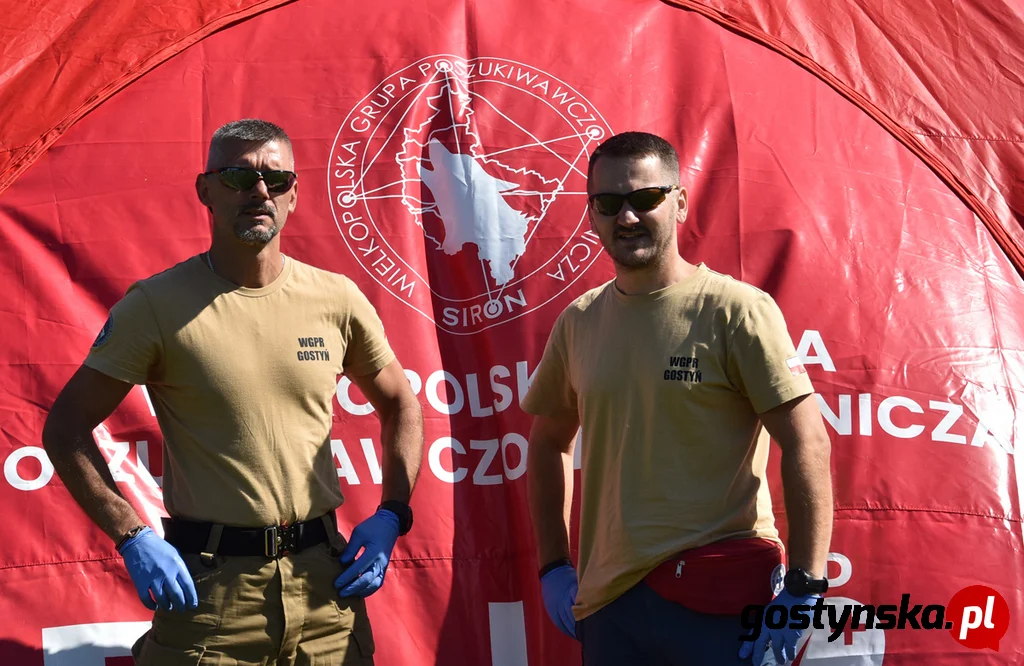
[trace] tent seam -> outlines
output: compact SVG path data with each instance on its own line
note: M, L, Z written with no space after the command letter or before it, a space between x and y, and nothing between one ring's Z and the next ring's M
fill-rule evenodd
M242 10L220 16L197 29L168 44L124 72L121 76L92 94L48 129L42 132L37 140L25 146L3 152L14 153L20 150L26 151L21 157L13 159L7 169L0 173L0 195L50 147L66 132L79 121L115 94L153 69L205 38L235 23L246 20L258 14L297 0L266 0Z
M1024 248L1020 247L993 211L972 188L962 181L948 164L917 139L917 133L900 124L862 94L825 69L811 58L780 39L765 32L758 27L744 22L728 14L710 7L697 0L661 0L667 4L697 13L727 29L761 44L793 62L821 80L866 113L923 162L948 186L983 223L1020 276L1024 279Z
M957 139L971 141L998 142L1003 142L1024 144L1024 139L973 136L950 134L934 132L911 132L914 134L925 137L934 138L938 138Z

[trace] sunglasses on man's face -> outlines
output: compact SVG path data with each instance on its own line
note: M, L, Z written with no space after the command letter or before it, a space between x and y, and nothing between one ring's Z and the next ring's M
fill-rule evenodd
M203 176L217 175L221 183L231 189L239 191L248 191L261 180L263 180L269 193L285 193L293 187L297 179L297 174L291 171L279 170L260 171L252 168L240 167L227 167L206 172Z
M659 206L666 198L668 193L679 187L674 185L672 186L658 186L639 189L625 194L600 193L590 196L589 201L595 212L605 216L618 216L624 202L628 201L633 210L637 212L648 212Z

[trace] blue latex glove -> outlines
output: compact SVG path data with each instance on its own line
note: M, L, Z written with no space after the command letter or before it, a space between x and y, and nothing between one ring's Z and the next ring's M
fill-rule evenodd
M380 509L373 515L356 526L346 547L340 556L340 563L347 568L336 580L334 584L341 597L359 596L363 597L371 595L382 586L393 549L399 535L400 523L398 516L390 510ZM360 549L365 549L357 559L356 556Z
M176 548L163 539L147 526L141 532L124 543L119 551L142 603L151 610L157 609L183 611L196 608L198 604L198 596L191 575Z
M792 620L791 610L794 606L802 604L812 608L819 595L808 595L800 597L794 597L784 590L775 597L770 605L777 605L786 607L786 626L779 629L772 629L767 626L765 619L762 623L761 632L756 640L744 642L739 651L739 658L743 659L752 656L752 665L760 666L770 641L777 664L784 664L792 662L796 657L797 644L804 630L788 627ZM797 611L807 616L810 622L813 611L809 607L807 611ZM767 618L767 608L764 616Z
M576 569L570 565L564 565L548 572L541 578L542 594L546 611L553 622L562 632L572 638L576 638L575 628L576 624L572 609L575 602L578 589L578 581Z

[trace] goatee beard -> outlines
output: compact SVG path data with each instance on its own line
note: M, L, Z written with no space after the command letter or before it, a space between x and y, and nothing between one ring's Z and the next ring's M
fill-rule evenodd
M610 244L605 244L606 251L615 264L627 269L644 269L658 264L664 260L666 254L671 251L671 243L669 239L648 236L648 242L643 246L630 251L616 246L614 238Z
M654 254L648 253L643 255L631 254L624 258L613 255L612 258L615 263L625 268L643 268L653 263L655 258Z
M265 245L271 241L278 233L278 228L276 224L266 229L259 229L255 227L243 227L240 225L235 228L236 236L245 243L251 245Z

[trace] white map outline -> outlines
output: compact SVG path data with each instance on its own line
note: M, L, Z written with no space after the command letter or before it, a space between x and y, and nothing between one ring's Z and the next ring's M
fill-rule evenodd
M511 174L518 174L538 179L545 185L556 184L552 190L545 192L529 192L515 188L500 192L501 197L520 195L537 196L540 201L539 215L532 215L512 206L524 221L522 252L515 254L510 263L513 274L519 259L526 252L529 240L564 186L565 177L550 179L526 167L516 168L483 154L482 141L472 126L472 118L475 112L472 108L470 90L460 90L461 84L445 70L445 80L435 95L426 96L426 102L435 112L416 127L403 129L404 139L401 150L394 158L404 173L408 165L420 170L425 160L421 156L429 143L437 136L450 132L454 135L457 154L472 156L480 166L494 165ZM422 214L429 211L436 212L436 206L424 206L421 200L418 207L410 204L411 197L407 194L406 183L417 182L406 177L403 181L403 203L413 216L415 222L423 231L425 237L435 243L435 249L443 249L442 241L430 234L424 226ZM485 256L486 249L473 239L467 239L464 244L471 243L477 246L484 275L484 282L489 302L494 299L486 265L502 258ZM446 98L452 124L428 131L439 113L444 113L442 97ZM463 150L460 144L460 129L464 137L469 137L468 152ZM497 286L499 299L511 278ZM498 111L503 118L518 127L511 119ZM519 147L514 147L497 152L509 152ZM566 138L578 138L577 134ZM496 270L492 264L490 273ZM445 222L446 234L449 225Z
M457 298L443 295L433 289L430 282L421 275L419 271L405 260L386 240L386 235L373 218L372 211L367 207L367 216L378 235L382 244L386 247L395 258L398 259L408 272L416 277L425 285L432 295L446 302L455 304L468 303L480 298L485 294L478 294L465 298ZM527 90L513 86L503 81L491 79L485 79L489 83L507 86L536 99L550 108L565 122L571 126L571 120L561 113L559 109L553 105L546 99L535 94ZM360 166L363 174L357 182L353 185L353 189L358 186L362 186L362 182L368 170L373 167L375 161L383 153L383 148L377 152L368 165L366 163L366 156L369 151L369 140L361 158ZM586 207L584 206L580 219L573 231L566 239L562 246L552 254L552 258L562 253L577 234L583 224L586 220ZM503 286L502 292L528 280L539 272L546 269L552 261L548 261L531 272L521 277L516 278ZM422 94L424 88L427 87L434 82L435 74L422 83L410 89L407 93L396 100L396 102L401 102L414 93L418 95ZM389 198L402 198L403 195L383 195L369 198L364 196L352 195L350 201L352 205L361 201ZM586 133L582 134L578 133L570 136L581 139L586 138L590 142L600 138ZM401 297L398 298L402 301L434 322L433 317L418 308ZM373 192L378 192L384 187L392 187L403 183L406 179L402 179L384 186L374 189ZM415 104L417 100L413 100L409 107L403 113L399 123L401 122ZM384 118L382 118L373 129L370 133L371 138L384 122ZM381 282L371 271L371 276L380 284L390 291L390 286ZM392 132L385 141L384 146L391 140L396 130L392 130ZM485 99L477 93L470 92L470 96ZM560 82L557 78L548 76L551 80L558 81L564 85L564 82ZM585 151L587 144L583 144L581 153ZM572 194L586 195L585 191L578 193L574 192ZM347 239L344 239L344 232L342 231L343 238L347 244ZM341 229L336 218L336 225ZM532 69L536 69L527 65L523 65ZM526 132L530 136L532 137L532 133ZM515 148L521 148L526 146L520 146ZM566 194L569 192L563 192L560 194ZM593 112L600 114L596 110ZM493 60L501 60L496 58ZM556 154L557 157L562 158Z
M348 237L341 223L339 208L347 211L361 201L368 221L381 245L389 250L390 256L410 274L419 280L430 294L448 304L458 306L481 299L484 293L464 298L454 298L437 293L429 282L391 246L386 235L373 219L372 210L365 202L379 197L365 195L379 193L402 183L396 182L381 186L367 192L363 186L365 176L388 142L386 141L368 167L366 160L370 144L383 123L391 114L386 112L375 124L371 123L363 130L349 124L355 121L357 110L390 82L399 80L410 73L420 83L399 98L392 101L394 107L414 93L420 93L435 80L442 64L449 60L459 62L465 68L475 63L490 62L520 68L520 72L527 72L542 76L546 84L559 86L586 104L593 118L591 125L585 127L585 132L569 135L581 139L582 155L590 143L611 135L614 131L601 114L588 99L560 78L526 63L503 58L484 56L469 59L449 54L436 54L424 57L389 74L352 107L337 131L330 154L334 158L346 132L353 131L347 138L363 135L366 147L363 151L359 165L361 172L357 183L345 188L335 187L331 166L327 171L327 181L332 215L343 241L356 260L373 280L400 301L422 315L439 329L454 335L473 335L526 315L542 307L560 295L586 273L602 253L599 249L588 257L549 293L544 294L539 302L531 302L528 307L509 316L492 320L481 327L470 330L458 330L436 318L432 307L427 312L417 306L418 297L407 297L404 292L387 283L364 262L354 244L358 242ZM506 289L526 282L542 271L548 271L559 265L570 243L583 241L581 230L587 217L584 204L579 220L559 248L533 271L504 285ZM578 116L568 117L561 107L508 79L488 76L479 76L482 82L509 87L542 103L570 127L580 124ZM437 70L428 77L424 72L424 63L431 63ZM562 191L558 194L580 196L586 193ZM531 146L524 145L510 148L505 152ZM406 107L403 118L414 105ZM471 93L471 97L484 98L476 93ZM335 192L340 189L348 190L343 194ZM567 137L549 140L554 143ZM385 194L380 198L396 198ZM394 127L401 127L401 119Z

